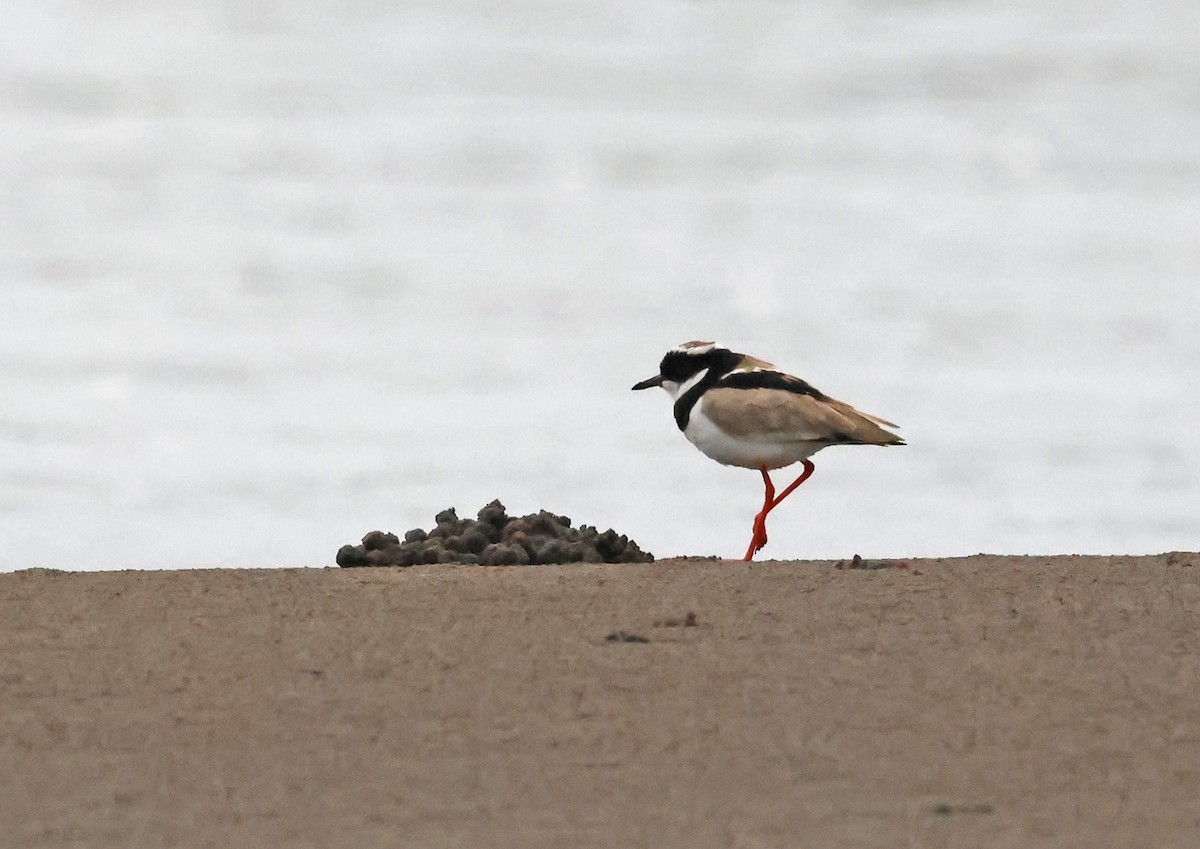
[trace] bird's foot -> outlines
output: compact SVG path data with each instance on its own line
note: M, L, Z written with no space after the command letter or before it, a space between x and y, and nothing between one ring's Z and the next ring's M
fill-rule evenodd
M752 538L743 561L751 561L754 554L763 548L768 541L765 522L766 516L765 511L755 517L753 528Z

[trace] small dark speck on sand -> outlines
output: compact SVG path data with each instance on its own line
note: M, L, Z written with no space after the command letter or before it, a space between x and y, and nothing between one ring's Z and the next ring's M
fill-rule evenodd
M855 553L850 561L839 560L835 565L836 569L867 570L878 570L890 568L891 564L886 561L874 560L865 560Z
M933 807L932 813L938 816L947 817L957 814L971 814L984 815L993 813L993 807L989 804L957 804L939 803Z
M878 560L865 560L856 554L853 559L849 567L851 569L874 570L878 570L890 568L889 562Z
M697 627L698 624L697 617L694 611L688 611L686 615L683 619L675 618L668 618L661 620L657 620L652 624L656 627Z
M606 642L635 643L649 643L650 640L642 636L628 632L619 630L608 634L605 638Z

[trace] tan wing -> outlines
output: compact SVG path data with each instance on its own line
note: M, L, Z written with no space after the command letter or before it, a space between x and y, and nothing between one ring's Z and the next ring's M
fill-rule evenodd
M700 400L701 410L718 428L737 438L778 443L805 442L853 443L882 445L905 444L900 437L883 429L880 425L897 426L880 418L862 413L846 403L827 397L823 400L782 389L757 389L715 388L705 393Z

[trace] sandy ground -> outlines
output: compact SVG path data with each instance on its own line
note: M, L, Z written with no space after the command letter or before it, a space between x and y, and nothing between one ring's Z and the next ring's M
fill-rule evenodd
M1039 847L1200 847L1200 554L1147 557L993 557L850 564L689 560L614 566L57 573L38 570L0 575L0 844L6 847ZM607 640L618 631L649 642Z

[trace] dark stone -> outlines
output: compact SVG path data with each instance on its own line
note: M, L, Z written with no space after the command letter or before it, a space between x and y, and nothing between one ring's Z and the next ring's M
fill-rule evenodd
M499 500L494 500L483 508L477 514L479 521L487 523L497 528L502 528L508 520L505 507Z
M618 558L625 549L629 540L623 535L618 535L614 530L610 529L600 535L596 543L596 548L605 562Z
M338 551L336 557L336 562L339 567L348 568L366 566L367 562L361 547L347 544L341 547Z
M530 531L538 535L560 537L567 528L560 523L557 516L544 510L530 517L528 523Z
M543 543L537 551L535 562L542 564L560 564L566 562L567 549L565 545L557 539L553 539Z
M465 531L459 539L462 541L464 548L463 550L474 554L479 554L492 540L477 528L478 523L474 523L471 528Z
M362 539L362 545L366 551L371 551L383 549L391 545L399 544L399 540L394 533L375 530L366 534Z
M520 531L513 535L508 541L511 546L519 546L526 554L527 562L538 562L535 556L535 553L539 546L540 538L534 537L530 537L525 531Z
M401 567L410 567L417 564L420 553L418 549L410 546L401 546L397 551L394 557L393 565Z
M485 548L480 557L480 562L484 565L527 565L530 559L522 546L503 543L495 543Z
M496 542L500 540L503 531L498 527L485 521L476 520L470 523L465 532L472 532L477 533L482 536L488 542Z
M398 545L390 548L368 552L366 556L369 565L374 566L410 566L414 564L408 561L403 550Z

